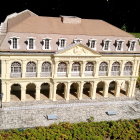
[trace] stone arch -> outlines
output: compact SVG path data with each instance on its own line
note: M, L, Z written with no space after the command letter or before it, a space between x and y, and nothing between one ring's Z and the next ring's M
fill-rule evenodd
M86 97L91 97L91 92L90 94L91 90L91 83L90 82L86 82L83 86L83 93L85 96ZM83 96L83 98L84 98L84 97Z
M108 90L110 94L111 95L115 96L116 93L117 83L116 81L111 81L109 84L109 90Z
M66 87L65 83L58 83L56 91L56 93L57 97L56 95L57 100L60 100L61 98L61 100L65 98L66 88Z
M36 95L36 84L32 83L30 83L26 85L26 93L27 99L31 100L29 99L35 99Z
M15 83L11 85L10 96L11 100L13 101L17 101L21 100L21 85L17 83Z
M79 84L76 82L75 82L71 84L70 89L70 98L73 99L77 99L78 97L79 88Z
M46 99L46 97L49 98L50 96L50 84L48 83L42 83L40 87L41 98L44 99Z
M103 96L104 95L105 83L104 81L100 81L100 83L99 81L97 85L96 92L97 94Z
M128 95L128 91L130 82L128 81L124 81L121 85L121 91L120 89L121 95L123 95L127 96Z

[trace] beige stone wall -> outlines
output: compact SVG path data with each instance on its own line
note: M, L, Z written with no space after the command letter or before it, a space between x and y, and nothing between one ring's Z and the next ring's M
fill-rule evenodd
M67 52L64 52L64 53L52 56L43 56L39 55L33 56L28 56L22 55L14 56L10 55L0 56L2 72L1 73L2 93L4 93L3 102L10 102L10 96L11 86L14 84L19 84L21 87L21 99L22 101L26 101L26 86L30 83L34 83L36 86L36 95L35 99L40 101L40 88L41 84L45 83L49 83L51 89L49 94L49 98L54 101L56 100L56 92L57 86L60 82L65 84L65 94L64 98L69 101L69 97L70 87L72 83L77 83L78 85L78 99L80 100L82 99L83 85L87 82L91 83L90 84L90 98L95 100L96 96L96 92L97 84L101 81L105 83L104 90L104 94L103 92L104 97L108 97L108 91L109 85L113 80L116 83L115 96L118 97L120 96L120 88L123 84L124 82L128 82L127 96L132 97L134 96L136 81L138 74L140 59L139 57L135 57L131 56L127 57L110 56L97 56L97 54L93 54L91 57L91 54L84 56L82 54L79 56L69 56L71 55L66 56ZM14 62L17 61L21 63L22 69L22 77L20 78L11 78L10 74L11 72L11 66L12 62ZM30 61L32 61L36 63L37 67L37 76L35 77L26 77L25 72L26 74L26 64ZM52 72L50 77L42 77L40 76L42 63L46 61L50 62L52 67ZM61 62L66 62L67 66L67 75L63 77L61 75L61 77L57 75L57 71L58 65ZM75 76L71 76L71 69L73 62L79 62L81 66L80 76L76 77ZM120 76L112 76L111 73L111 69L113 62L117 62L116 61L120 63L121 69L121 71ZM129 61L132 62L133 66L133 71L132 75L128 76L123 75L124 64ZM108 64L108 72L107 76L100 76L98 75L99 71L99 66L101 62L107 62ZM85 73L85 64L88 62L93 62L94 64L94 70L93 75L89 76L85 76L84 71Z

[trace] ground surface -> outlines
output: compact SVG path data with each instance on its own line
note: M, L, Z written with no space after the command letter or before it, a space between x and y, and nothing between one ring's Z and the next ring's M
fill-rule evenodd
M85 121L92 116L94 117L95 121L110 120L129 119L133 119L140 118L140 91L136 89L136 97L134 98L129 98L125 96L122 96L118 98L111 96L109 98L105 98L101 97L96 99L97 100L92 100L88 98L85 99L80 101L78 100L69 100L71 101L60 100L55 102L48 100L36 101L18 102L4 103L3 105L3 109L0 109L0 129L18 128L29 127L42 126L46 126L56 122L57 123L64 121L71 122L76 122ZM58 120L48 120L47 121L46 116L50 114L54 114L58 116ZM108 116L105 112L111 110L116 111L117 115L112 116Z

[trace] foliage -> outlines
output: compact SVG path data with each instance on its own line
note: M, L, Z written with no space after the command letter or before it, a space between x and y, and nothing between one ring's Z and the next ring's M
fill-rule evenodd
M107 139L114 140L118 139L119 140L136 140L140 139L140 121L139 119L137 120L124 120L114 121L90 122L86 122L76 123L72 124L68 122L56 124L51 125L47 127L40 127L23 129L3 130L0 131L0 140L103 140Z
M127 31L127 27L126 24L122 24L124 25L121 27L122 30Z
M137 38L140 38L140 33L130 33L133 35Z

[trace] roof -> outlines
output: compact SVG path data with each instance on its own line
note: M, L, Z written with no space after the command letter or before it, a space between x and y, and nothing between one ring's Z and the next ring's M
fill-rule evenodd
M134 36L130 34L102 20L98 20L94 19L95 20L89 19L80 19L81 23L76 24L70 23L63 23L61 19L63 17L44 17L35 15L29 16L23 20L21 20L21 17L24 14L20 14L21 16L17 16L17 19L15 19L16 21L14 25L12 23L12 26L8 26L8 32L32 33L43 34L54 34L73 35L81 35L100 36L117 36L132 37ZM11 25L10 20L9 20L8 24ZM18 21L19 19L19 22L16 22Z

